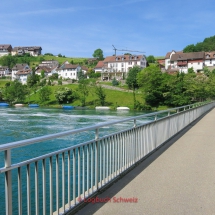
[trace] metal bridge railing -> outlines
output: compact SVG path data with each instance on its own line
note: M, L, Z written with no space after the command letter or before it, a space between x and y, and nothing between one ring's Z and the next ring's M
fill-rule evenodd
M78 204L86 200L101 188L109 183L125 171L158 147L203 114L215 106L214 102L208 103L199 103L134 117L118 121L100 124L93 126L30 139L6 144L0 145L0 151L4 151L5 159L5 166L0 169L0 173L5 174L5 210L7 215L16 214L34 214L39 215L44 214L64 214L70 210L74 209ZM11 164L11 149L29 145L35 143L84 132L90 130L95 130L95 139L86 142L37 157L17 163ZM104 127L121 123L125 123L133 121L133 126L122 131L99 137L99 129ZM138 121L146 117L154 118L151 122L145 123ZM13 181L14 177L18 180L16 187ZM13 196L14 192L18 195L14 198ZM13 207L17 208L15 213ZM12 207L13 203L16 206Z

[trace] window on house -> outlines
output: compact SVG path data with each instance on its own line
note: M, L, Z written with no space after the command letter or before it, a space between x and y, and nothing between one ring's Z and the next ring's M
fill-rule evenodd
M121 67L124 67L124 63L123 64L122 62Z
M121 72L124 72L124 68L123 69L122 67Z
M212 60L210 60L210 64L212 64Z
M65 73L65 76L67 76L67 73Z

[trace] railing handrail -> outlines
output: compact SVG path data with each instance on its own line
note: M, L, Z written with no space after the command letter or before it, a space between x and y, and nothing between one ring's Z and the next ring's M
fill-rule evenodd
M161 111L153 112L154 113L144 114L139 116L131 117L121 120L114 121L97 124L93 126L89 126L82 128L60 132L55 134L51 134L33 138L13 142L0 145L0 151L4 151L10 149L21 147L44 141L61 137L79 133L87 131L92 130L98 129L103 127L124 122L129 121L140 119L144 117L154 116L160 114L167 112L171 112L172 111L177 110L188 107L190 108L192 106L204 105L206 103L204 102L200 103L196 103L188 105L178 107L165 110ZM146 124L150 122L147 122L143 124ZM207 102L207 104L210 103L212 102Z

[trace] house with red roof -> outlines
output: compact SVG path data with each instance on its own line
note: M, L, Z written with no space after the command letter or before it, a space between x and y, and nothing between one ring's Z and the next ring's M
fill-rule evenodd
M135 66L139 66L141 68L145 68L147 64L146 57L143 55L120 55L118 56L109 56L104 59L104 61L99 61L96 67L95 68L95 72L101 72L101 80L110 80L116 78L114 79L120 80L126 77L129 70Z

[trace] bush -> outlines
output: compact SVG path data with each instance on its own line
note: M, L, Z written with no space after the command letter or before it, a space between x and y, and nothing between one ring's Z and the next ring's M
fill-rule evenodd
M114 76L114 79L112 81L112 86L118 86L119 84L119 83L115 78Z

